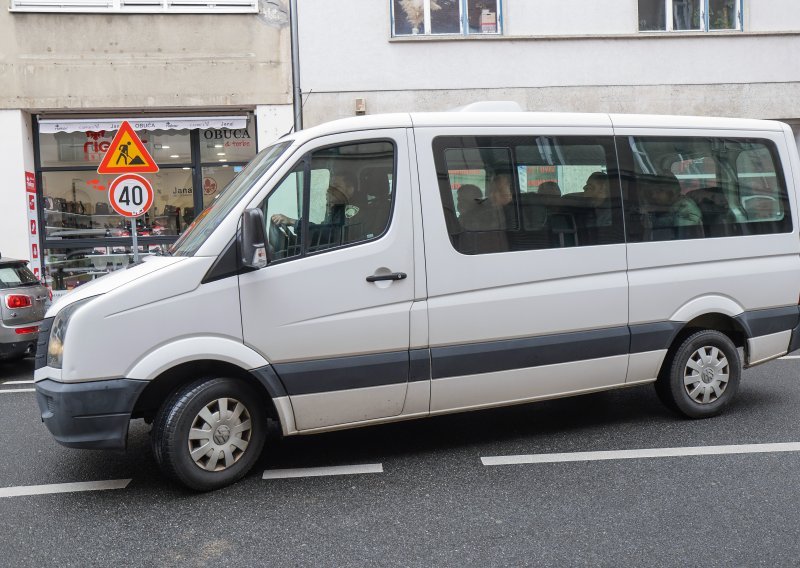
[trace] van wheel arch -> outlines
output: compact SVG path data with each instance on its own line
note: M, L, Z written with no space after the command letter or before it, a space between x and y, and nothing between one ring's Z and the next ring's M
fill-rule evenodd
M670 355L681 345L686 338L699 331L704 330L708 330L717 331L727 336L734 344L738 348L747 349L747 333L740 323L733 318L727 315L719 313L708 313L696 317L685 324L673 339L669 347Z
M200 378L207 377L225 377L240 380L250 385L261 395L263 405L269 419L281 422L272 397L265 386L258 378L248 371L230 363L216 360L198 360L184 363L165 371L151 381L138 397L131 418L143 418L147 423L151 423L162 405L178 390Z

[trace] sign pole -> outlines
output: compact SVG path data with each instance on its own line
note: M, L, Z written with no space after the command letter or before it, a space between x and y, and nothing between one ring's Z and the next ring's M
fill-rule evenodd
M136 223L136 217L131 217L131 225L133 248L134 263L139 263L138 238L138 233Z

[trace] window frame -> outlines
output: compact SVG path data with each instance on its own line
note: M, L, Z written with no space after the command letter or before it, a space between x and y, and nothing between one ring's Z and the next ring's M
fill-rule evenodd
M295 255L273 260L268 264L275 265L320 255L373 242L383 238L389 231L392 225L396 203L398 160L398 143L394 138L388 137L351 140L328 144L311 149L305 150L301 157L297 159L274 186L270 188L266 196L259 203L257 207L265 213L265 224L271 222L266 216L269 200L275 192L291 174L299 169L303 171L302 204L302 219L300 239L300 252ZM314 153L336 147L384 142L391 144L393 153L392 168L391 204L389 209L387 222L382 232L368 239L355 241L319 250L309 251L308 236L308 227L311 205L311 168ZM269 231L268 225L265 229Z
M657 0L664 3L665 7L665 25L664 29L652 30L646 30L638 29L638 33L700 33L698 32L709 33L743 31L743 24L744 0L735 0L736 6L735 27L722 29L712 29L710 26L709 3L712 0L702 0L701 25L701 29L674 29L673 6L674 0ZM638 5L637 8L637 22L641 21L638 17Z
M459 18L460 32L454 32L434 33L430 32L432 19L431 14L431 0L423 0L424 18L423 24L425 32L402 34L396 33L396 23L398 15L395 12L395 0L389 0L390 10L390 36L394 38L433 37L468 37L503 36L503 21L504 19L503 0L494 0L497 6L496 17L496 32L469 32L469 0L458 0L459 6Z
M569 248L586 248L602 246L617 246L625 243L626 232L624 215L625 207L620 176L616 138L612 133L604 134L588 135L584 133L572 134L556 134L543 132L538 134L473 134L464 133L437 135L432 139L431 148L438 181L439 204L444 215L448 240L453 250L463 256L479 256L490 254L528 253ZM519 166L526 166L519 161L519 150L523 142L535 141L539 137L568 140L574 143L590 138L595 140L604 150L606 159L605 172L609 179L611 227L616 234L604 235L608 242L594 242L587 244L519 248L497 251L492 250L471 252L463 249L454 237L464 234L487 234L501 232L519 234L527 232L523 227L522 197L526 192L521 191L519 176ZM483 230L465 229L459 224L457 233L450 232L451 227L447 217L447 210L456 211L456 204L448 173L449 169L446 156L447 150L470 148L496 149L507 146L510 151L510 170L514 172L512 188L515 213L517 224L515 228L498 230L492 229ZM462 145L447 146L455 141ZM585 229L590 227L584 226L580 229Z

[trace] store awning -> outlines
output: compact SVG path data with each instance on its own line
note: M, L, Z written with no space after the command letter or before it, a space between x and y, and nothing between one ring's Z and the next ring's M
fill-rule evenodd
M243 129L247 127L247 116L240 116L187 117L143 118L113 118L91 119L54 119L40 118L39 123L39 129L40 133L114 131L118 130L122 121L128 121L135 130L168 130L201 129Z

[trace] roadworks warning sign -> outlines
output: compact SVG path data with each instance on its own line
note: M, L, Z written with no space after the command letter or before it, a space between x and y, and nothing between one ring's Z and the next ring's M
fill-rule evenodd
M97 172L101 174L144 173L151 173L158 172L159 168L140 139L127 121L123 121L100 165Z

